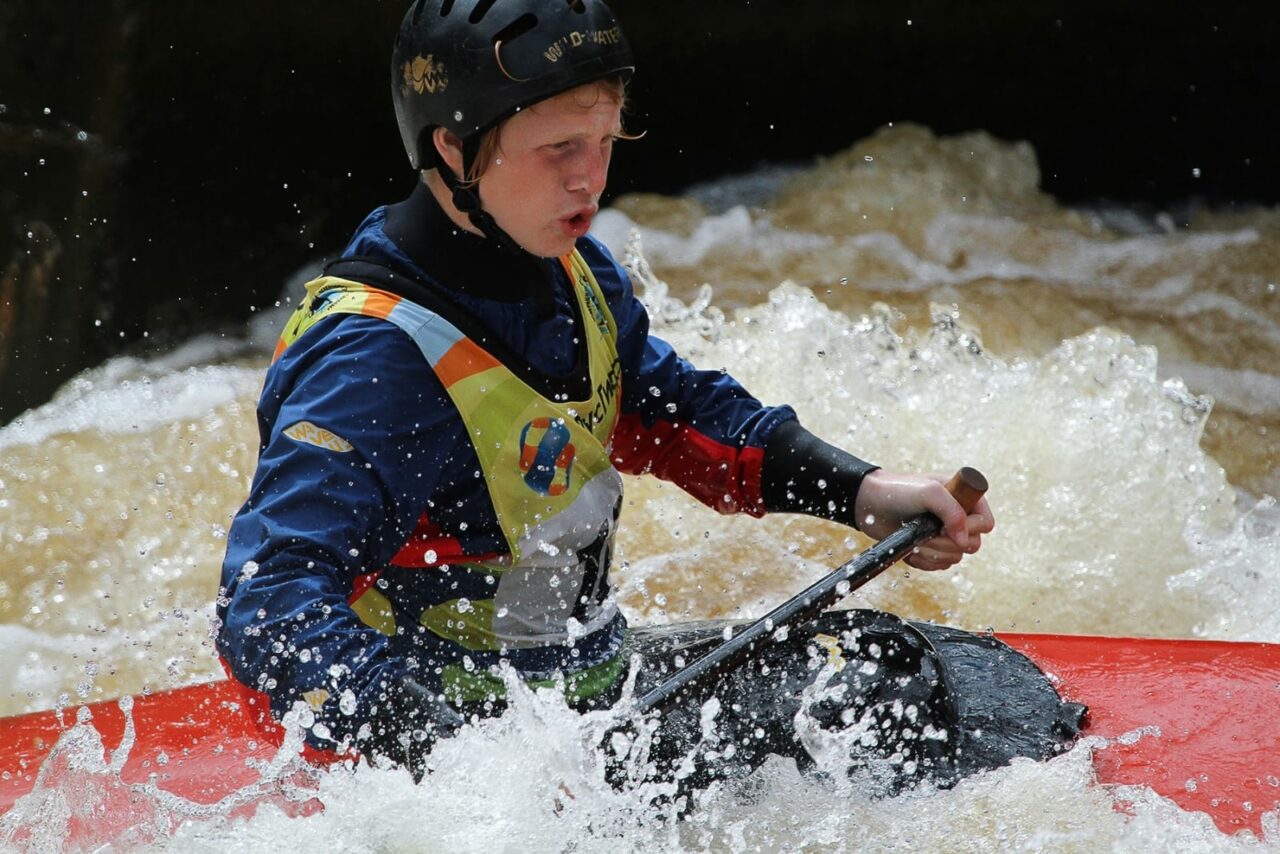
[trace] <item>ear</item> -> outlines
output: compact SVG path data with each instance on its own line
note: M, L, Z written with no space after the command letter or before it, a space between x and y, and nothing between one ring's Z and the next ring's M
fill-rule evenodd
M462 141L460 137L445 128L438 126L432 130L432 141L440 160L446 164L455 176L462 177L463 162Z

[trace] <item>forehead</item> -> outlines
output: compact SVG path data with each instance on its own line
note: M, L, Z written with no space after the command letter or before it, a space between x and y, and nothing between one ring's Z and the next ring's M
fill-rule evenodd
M508 131L553 131L560 128L571 132L580 128L585 132L593 129L598 125L608 125L607 130L620 123L622 107L620 93L614 86L601 82L594 82L580 86L539 102L515 114L504 125L504 134Z

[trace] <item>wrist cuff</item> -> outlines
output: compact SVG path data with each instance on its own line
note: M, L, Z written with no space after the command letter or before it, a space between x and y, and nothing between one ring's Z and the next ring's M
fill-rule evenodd
M855 503L863 478L869 473L879 468L823 441L795 421L789 421L777 426L766 448L762 471L762 496L767 512L795 512L835 521L857 528Z

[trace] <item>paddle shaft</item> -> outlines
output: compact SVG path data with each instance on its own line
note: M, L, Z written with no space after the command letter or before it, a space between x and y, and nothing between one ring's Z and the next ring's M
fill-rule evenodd
M685 667L638 699L633 709L641 715L668 708L679 695L693 690L710 679L736 667L753 651L757 642L768 638L781 627L801 624L812 619L845 596L870 581L922 543L938 534L943 526L940 520L931 514L925 514L909 521L896 531L746 627L702 658ZM987 489L987 481L977 470L965 467L959 470L947 484L947 488L966 511L971 511Z

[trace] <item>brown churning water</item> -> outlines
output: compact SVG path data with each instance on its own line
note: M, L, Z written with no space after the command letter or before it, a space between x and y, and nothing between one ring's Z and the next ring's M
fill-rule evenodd
M949 574L890 571L855 601L968 628L1280 640L1280 514L1265 496L1280 494L1280 218L1276 211L1146 217L1122 210L1069 210L1039 191L1034 151L978 133L941 140L920 127L891 128L814 167L721 183L680 198L627 196L597 220L597 232L633 269L651 307L656 331L703 368L726 367L768 403L790 402L815 432L885 466L944 472L972 464L987 475L999 524L979 555ZM208 635L226 527L247 491L257 447L253 411L277 318L247 331L245 343L200 341L153 360L119 359L80 376L52 402L0 431L0 715L159 689L220 676ZM629 481L617 572L620 602L635 622L760 614L862 545L857 535L829 523L784 516L762 520L716 516L665 484ZM1070 758L1051 769L1016 769L936 804L964 815L988 797L1016 816L1023 790L1047 790L1066 805L1037 831L1060 846L1140 845L1167 820L1156 803L1131 824L1109 814L1110 799L1088 787L1087 760ZM705 843L735 847L737 837L771 850L766 828L727 800ZM758 809L780 821L795 809L792 779L783 775ZM812 845L849 843L853 825L828 826L811 816ZM869 830L900 806L854 809L846 791L839 802ZM657 847L698 846L697 831L651 829ZM477 775L502 738L528 737L528 721L472 750ZM618 819L617 805L600 801L591 826ZM997 831L969 828L976 838L998 844ZM805 788L808 810L827 795Z

